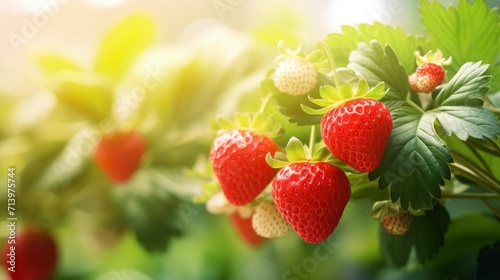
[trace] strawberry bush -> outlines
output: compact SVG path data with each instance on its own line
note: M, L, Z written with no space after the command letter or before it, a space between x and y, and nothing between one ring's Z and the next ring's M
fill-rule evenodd
M258 111L237 113L235 123L219 118L219 133L212 149L224 151L224 157L239 159L221 164L219 157L212 154L208 163L214 170L214 175L205 184L201 195L195 201L206 202L208 211L214 213L232 213L244 210L254 212L253 229L264 238L277 238L288 232L287 225L291 226L297 235L307 243L320 243L333 235L348 201L367 199L373 202L370 216L380 221L379 243L382 253L389 264L404 268L413 257L423 264L439 255L450 227L466 222L454 218L448 205L452 201L478 200L484 205L492 222L500 217L500 174L498 170L500 151L498 138L500 134L499 85L500 26L497 11L490 9L485 1L459 1L458 5L447 8L436 2L420 1L419 10L426 33L423 37L406 34L403 30L378 23L342 27L342 32L330 34L308 50L301 46L286 47L282 40L278 45L278 53L273 65L261 82L261 105ZM263 152L249 139L242 139L240 133L279 139L282 152L276 152L274 148ZM310 133L298 135L286 131L296 126L308 128ZM268 167L256 169L248 167L257 162L267 161ZM270 166L278 172L276 176L262 177ZM263 218L262 209L281 213ZM498 237L489 236L482 246L494 243ZM235 201L234 196L246 196L245 201ZM231 136L231 129L238 129L238 135ZM249 125L265 122L269 125ZM219 142L222 136L228 144Z

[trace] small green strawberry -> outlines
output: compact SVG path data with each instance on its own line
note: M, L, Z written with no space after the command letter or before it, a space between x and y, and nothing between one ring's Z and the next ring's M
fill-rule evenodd
M305 95L312 91L316 87L318 80L316 69L312 63L303 58L297 57L286 57L280 61L274 73L274 85L281 92L296 96Z
M289 223L283 219L283 218L276 208L274 204L265 202L258 205L255 209L255 211L252 217L252 225L256 233L261 236L267 238L274 238L282 236L288 233L292 229Z
M403 235L407 233L411 225L413 218L413 216L408 212L403 212L405 213L397 214L387 214L382 218L381 223L384 228L387 232L388 233L394 235Z

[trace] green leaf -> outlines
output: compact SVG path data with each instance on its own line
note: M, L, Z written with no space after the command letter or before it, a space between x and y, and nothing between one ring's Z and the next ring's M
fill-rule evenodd
M449 229L445 237L445 242L440 254L436 256L436 262L443 262L450 259L471 255L472 253L475 259L481 247L497 242L500 235L500 223L493 217L482 214L467 214L469 215L459 217L453 220L449 226Z
M420 263L424 263L435 256L443 245L445 240L445 234L447 231L450 220L447 210L438 203L434 208L425 212L425 215L419 216L414 216L409 230L405 235L399 236L388 234L381 226L380 233L380 245L384 256L391 266L402 267L406 265L412 248L415 249L417 258Z
M108 75L115 80L120 79L136 58L144 49L152 44L156 33L154 21L149 15L140 13L131 15L124 19L116 25L105 35L99 48L94 67L97 73Z
M356 27L346 25L342 26L342 34L334 33L328 35L326 41L333 53L337 64L340 67L346 66L350 61L349 56L351 52L357 49L360 42L368 44L373 40L377 40L381 44L391 46L403 67L404 67L407 73L412 73L416 67L415 62L414 52L417 48L417 43L415 37L407 35L402 29L384 25L378 22L371 24L360 24Z
M56 74L60 71L67 70L74 70L81 71L82 69L77 63L57 53L51 52L41 52L33 55L32 59L41 69L46 75Z
M452 68L452 75L458 70L460 66L469 61L482 61L488 64L495 64L500 48L500 29L498 13L495 9L490 9L485 0L478 0L471 2L463 0L458 1L458 5L454 6L450 5L448 9L436 1L430 2L423 0L420 4L420 12L423 24L429 34L429 39L433 48L442 50L446 57L452 55L453 61L449 68Z
M440 112L437 117L445 133L449 136L453 133L462 141L466 141L469 136L478 139L482 139L485 137L495 140L500 133L500 123L493 113L483 108L475 107L442 106L438 108Z
M76 71L68 71L59 72L54 78L56 82L52 86L55 94L60 102L65 106L75 112L93 121L101 121L110 115L113 100L112 91L112 86L109 80L91 73Z
M468 62L463 65L457 73L443 89L441 89L435 101L436 107L441 106L481 106L483 102L484 97L488 90L488 83L492 77L484 75L489 65L483 65L479 62L475 63Z
M496 63L500 50L500 22L496 8L491 10L486 1L482 0L477 0L472 2L460 0L456 6L451 6L447 9L436 1L430 2L423 0L420 4L420 11L423 24L429 34L430 47L433 49L440 49L447 56L452 56L453 60L452 64L447 68L450 75L454 75L463 64L470 61L482 61L493 66L489 69L489 74L498 73L500 67ZM493 75L494 82L492 84L491 93L500 90L500 75Z
M348 67L360 74L366 80L370 86L374 87L383 81L388 88L388 92L382 100L390 109L396 108L401 105L406 98L409 90L406 71L400 63L392 48L387 44L384 48L376 41L371 41L369 45L364 43L360 43L357 51L353 51L349 57L350 62Z
M444 179L450 179L451 175L448 163L452 162L451 153L444 143L438 136L434 128L436 113L429 112L424 114L415 108L405 105L392 112L394 127L386 147L380 166L374 171L369 174L370 181L379 178L379 188L383 190L390 186L390 195L393 202L400 200L401 206L405 209L431 209L434 204L434 198L441 198L440 185L444 185Z
M179 219L180 200L169 192L167 188L163 186L164 181L156 181L155 171L151 170L140 170L126 186L114 189L114 194L116 202L124 217L128 226L133 230L139 243L149 252L162 252L167 249L170 239L181 235L181 225Z

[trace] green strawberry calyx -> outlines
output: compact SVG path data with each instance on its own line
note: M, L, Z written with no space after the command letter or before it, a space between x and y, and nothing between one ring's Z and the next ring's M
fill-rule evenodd
M350 82L336 88L327 84L319 88L321 99L316 99L309 97L309 101L316 105L322 107L318 109L313 109L305 105L300 105L305 113L312 115L322 115L332 109L340 107L347 102L359 98L363 98L379 100L384 97L388 90L387 90L383 81L374 87L370 87L365 79L360 79L357 85L354 89Z
M313 64L317 70L326 69L328 62L327 58L322 50L315 50L308 54L304 50L302 45L300 45L295 49L289 49L284 46L283 40L279 40L277 47L277 50L279 54L274 61L277 63L287 58L299 58L304 59Z
M291 164L295 162L328 162L331 158L331 154L328 150L324 145L313 151L308 146L303 144L298 138L292 137L287 144L285 151L285 153L281 152L276 152L273 158L271 154L267 154L266 159L267 163L272 167L276 169L280 169Z
M248 113L236 113L234 123L222 117L218 116L217 119L217 123L221 131L235 130L233 129L253 131L257 133L271 138L275 138L279 136L283 133L283 128L280 122L272 115L265 117L263 112L260 111L252 115Z
M425 55L421 56L419 51L415 51L416 62L418 66L425 65L423 64L431 63L439 65L450 65L452 62L452 57L447 58L444 58L442 53L439 49L436 52L428 51Z
M425 214L425 211L421 210L414 210L412 209L404 210L401 206L399 202L394 203L389 200L382 200L384 201L379 201L375 202L372 208L370 215L375 219L381 220L383 217L389 214L393 214L400 215L408 212L413 216L420 216Z

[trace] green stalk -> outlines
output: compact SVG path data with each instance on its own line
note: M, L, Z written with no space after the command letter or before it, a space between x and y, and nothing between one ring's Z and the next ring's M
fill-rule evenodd
M495 156L500 157L500 149L496 144L495 142L490 139L486 138L482 141L479 140L474 138L470 138L467 142L465 142L467 145L479 150L486 152Z
M451 169L458 175L460 175L470 180L487 189L496 193L500 193L500 186L496 183L493 181L489 180L483 176L478 175L476 172L465 166L459 163L455 162L450 164Z
M257 113L261 113L264 114L265 109L266 109L271 99L272 93L268 93L262 100L262 103Z
M405 102L409 105L414 108L418 111L423 114L425 114L425 111L419 106L412 101L410 99L406 98Z
M442 196L444 198L448 198L467 199L500 199L500 194L492 193L443 193Z
M311 125L310 137L309 142L309 154L307 155L309 159L312 159L314 153L315 137L315 125Z
M326 54L330 63L333 73L335 85L335 88L339 88L341 84L340 85L340 81L338 77L337 68L334 58L334 57L327 43L322 40L320 40L320 42L323 46Z
M498 217L500 217L500 210L497 208L491 203L487 200L485 199L481 199L484 204Z

